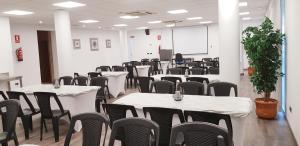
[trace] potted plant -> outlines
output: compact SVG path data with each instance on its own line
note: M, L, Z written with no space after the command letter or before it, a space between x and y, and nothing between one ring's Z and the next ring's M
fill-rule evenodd
M281 55L280 48L284 35L280 33L279 29L274 29L272 21L266 17L264 21L260 26L256 27L247 27L243 32L242 43L244 46L247 56L249 60L250 66L254 68L253 74L250 79L255 89L258 94L263 94L262 98L255 98L256 109L256 113L258 117L266 119L274 119L277 115L277 107L278 101L271 98L271 93L276 90L276 85L278 78L282 76L280 69L281 65Z

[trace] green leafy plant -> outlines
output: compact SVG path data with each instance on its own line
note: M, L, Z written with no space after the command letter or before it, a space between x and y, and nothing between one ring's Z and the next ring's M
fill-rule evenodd
M274 29L273 23L270 19L266 17L264 21L260 26L256 27L247 27L243 32L242 43L244 46L249 62L250 66L254 68L254 72L251 77L251 81L256 90L258 94L264 93L264 98L269 99L271 92L276 91L276 85L278 78L283 75L280 70L281 64L281 53L280 48L284 35L280 33L279 29Z

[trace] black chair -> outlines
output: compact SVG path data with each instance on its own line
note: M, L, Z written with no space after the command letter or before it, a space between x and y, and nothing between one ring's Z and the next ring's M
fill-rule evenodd
M131 61L131 65L136 66L142 65L142 62L135 61Z
M63 85L72 85L73 81L72 83L73 79L73 77L71 76L62 76L64 77L60 77L59 80L59 85L61 85L61 81L63 81Z
M4 117L2 122L3 128L3 132L0 133L0 142L2 145L3 146L8 146L8 141L13 140L14 140L15 145L18 146L19 144L17 136L15 130L16 122L20 106L18 101L14 100L6 100L4 101L0 101L0 114L3 118Z
M2 91L0 91L0 96L2 96L3 100L8 100L8 99L4 92Z
M160 129L159 145L162 146L168 146L170 141L170 136L172 125L173 116L176 115L179 117L181 123L185 122L182 110L176 109L163 108L153 107L144 107L143 110L145 117L147 117L147 113L149 113L152 121L156 122L159 125ZM181 143L181 142L179 139L178 141Z
M104 104L102 105L104 112L108 115L110 122L110 128L114 127L113 126L113 123L117 120L122 119L127 117L126 113L128 112L126 111L130 111L133 117L138 117L137 113L134 106L125 105L115 104ZM124 146L125 138L124 132L123 130L119 130L117 134L117 136L115 136L116 139L121 141L123 146Z
M231 120L230 115L224 114L213 113L209 112L191 111L184 111L184 115L187 122L188 120L188 118L191 117L192 121L206 122L211 123L217 125L219 125L220 120L224 120L226 124L226 125L230 138L233 138L233 133L232 124Z
M191 82L187 82L179 83L178 85L178 89L176 90L182 91L183 94L190 95L204 95L204 86L203 84L198 82L190 81Z
M169 146L177 146L176 141L178 137L179 134L183 134L184 140L186 146L233 146L232 141L229 137L227 131L221 127L218 126L213 124L202 122L194 122L192 123L186 123L174 126L172 129L170 144Z
M212 61L212 58L202 58L203 63L204 62L208 62Z
M65 141L64 146L69 146L70 144L71 139L74 129L73 131L76 121L81 121L82 127L82 146L100 146L100 142L102 134L102 126L105 125L105 133L104 137L103 146L104 146L108 127L109 121L105 116L95 113L86 113L82 114L79 114L75 116L73 116L71 121L67 135Z
M89 78L92 78L102 76L101 72L89 72L88 75Z
M168 68L167 70L167 74L180 75L185 74L183 73L181 68Z
M101 66L96 68L96 72L107 71L112 71L111 67L109 66Z
M183 57L181 53L176 53L175 56L175 61L176 65L180 65L185 63L184 62Z
M143 93L148 93L152 92L150 90L150 83L153 82L154 82L154 78L150 77L138 77L138 81L140 89L140 92Z
M200 68L199 67L195 68L189 69L190 74L193 75L202 75L206 74L206 70L204 68Z
M207 91L208 89L207 93L208 95L213 96L211 92L211 88L215 89L214 90L214 96L230 96L231 87L232 88L234 89L235 97L239 96L238 95L237 85L232 83L226 82L214 82L216 83L212 83L208 84Z
M80 77L76 77L73 79L73 83L76 85L81 86L87 86L88 84L88 77L82 76L78 76Z
M102 88L98 89L96 96L95 103L95 107L96 111L100 113L101 112L100 107L102 101L104 101L104 103L107 103L106 97L109 97L110 99L110 94L108 86L108 78L106 77L94 77L96 78L92 78L90 82L90 86L98 86Z
M128 66L132 65L131 62L124 62L123 61L122 66Z
M150 65L149 62L150 64L150 60L145 58L143 59L141 59L141 63L144 65Z
M40 111L39 109L35 109L31 102L25 93L23 92L7 91L7 96L8 94L9 99L12 99L20 101L20 98L22 98L26 101L27 105L28 108L27 108L22 109L20 104L20 106L18 114L18 117L20 117L22 121L23 126L25 135L25 139L29 139L29 129L32 130L33 130L32 120L32 116L36 115L40 113ZM45 121L43 121L44 123L45 125Z
M215 67L211 67L208 69L208 73L211 74L219 74L219 68Z
M112 70L116 72L126 71L126 67L122 66L112 66Z
M69 110L64 110L64 109L56 93L44 92L34 92L34 96L36 97L38 104L40 108L41 114L40 135L40 140L42 140L43 136L43 121L47 119L51 119L52 121L53 128L55 140L55 142L58 142L59 140L59 122L60 118L67 115L71 121L71 115ZM51 107L50 98L53 97L59 107L59 109L57 110L52 110Z
M137 85L137 78L139 77L138 72L136 66L130 65L128 66L126 66L126 68L128 72L128 74L126 78L127 78L127 87L129 87L129 83L131 88L132 86L132 81L134 82L134 86L136 89Z
M173 82L167 81L156 81L152 82L150 89L150 92L152 92L154 87L155 91L155 93L171 94L173 94L175 90L174 91L175 87L175 86Z
M173 83L174 83L174 93L175 91L177 86L177 82L180 83L182 83L182 79L179 77L175 77L167 76L165 77L161 77L161 80L164 80L169 81Z
M150 68L152 69L153 75L159 74L163 74L163 71L161 63L159 59L155 58L156 59L152 59L150 65L151 63L151 67Z
M74 79L75 77L79 77L80 76L78 72L77 74L75 71L74 75Z
M209 84L209 79L208 78L200 77L189 77L185 79L187 80L185 81L194 81L202 83L206 82L206 84Z
M124 131L124 141L122 146L159 146L159 142L160 130L158 124L150 120L149 120L142 118L128 118L124 119L116 120L113 126L109 143L109 146L114 146L114 143L117 138L118 134L120 130Z

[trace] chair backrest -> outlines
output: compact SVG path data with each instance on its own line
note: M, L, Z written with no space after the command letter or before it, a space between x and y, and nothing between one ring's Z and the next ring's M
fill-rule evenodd
M151 62L151 66L153 71L156 72L160 71L162 68L162 67L161 63L159 59L152 59Z
M185 82L178 84L178 86L177 90L182 91L183 94L190 95L204 95L204 85L201 83L193 81L189 81L191 82Z
M207 91L208 89L207 94L212 96L211 89L212 87L214 91L214 96L230 96L231 87L232 89L233 87L236 98L238 96L237 85L232 83L226 82L214 82L216 83L212 83L208 84Z
M204 68L200 68L199 67L195 68L189 69L190 74L193 75L204 75L206 72Z
M2 91L0 91L0 96L2 96L3 100L8 100L8 99L4 92Z
M141 63L144 65L149 65L150 62L149 59L145 58L143 59L141 59Z
M126 68L128 72L128 77L131 78L138 77L138 72L136 66L131 65L127 65L129 66L126 66Z
M180 75L184 74L182 73L182 69L180 68L168 68L167 70L167 74Z
M217 67L211 67L208 69L208 73L211 74L219 74L219 68Z
M115 71L126 71L126 67L122 66L112 66L112 70Z
M101 77L97 77L91 78L90 82L90 86L101 86L103 88L108 85L108 78L107 77L99 76Z
M170 94L174 93L175 86L173 82L167 81L155 81L153 82L152 83L150 88L150 92L152 92L154 87L155 90L155 93L163 93Z
M176 141L178 134L183 134L184 138L185 145L188 146L232 146L232 140L229 138L228 133L225 129L216 125L208 123L202 122L194 122L192 123L186 123L174 126L172 129L170 144L169 146L176 146Z
M87 86L88 84L88 78L84 76L78 76L80 77L76 77L73 79L73 83L76 85L81 86Z
M60 77L59 79L59 83L61 86L61 81L63 81L63 85L72 85L73 81L72 83L73 77L71 76L62 76L64 77Z
M141 94L142 93L150 93L150 83L153 82L154 82L154 78L150 77L138 77L138 80Z
M135 61L131 61L131 65L135 66L142 65L142 62Z
M47 118L51 118L53 117L53 113L52 112L50 100L52 96L54 98L56 102L59 107L59 111L60 109L61 113L64 113L64 109L57 95L55 94L57 93L45 92L34 92L34 96L36 97L38 105L40 109L42 117Z
M101 72L89 72L88 75L91 79L92 78L102 76Z
M7 90L7 94L10 100L11 99L12 99L20 101L20 98L23 98L26 102L28 106L32 112L32 113L36 113L36 111L34 107L31 102L27 96L24 92L8 91ZM23 110L21 107L22 106L20 106L18 115L21 116L23 116L24 115Z
M159 125L154 122L153 121L142 118L128 118L124 119L116 120L113 126L109 143L109 146L114 146L114 142L116 138L117 140L118 133L121 128L124 132L124 139L123 143L127 146L152 146L151 143L153 139L155 142L155 146L159 146L159 140L160 132Z
M160 129L160 140L159 145L169 145L171 129L172 127L172 123L173 117L174 115L178 115L179 118L181 123L185 122L182 110L176 109L163 108L153 107L144 107L143 110L145 117L147 117L147 113L149 113L152 121L156 122L159 125Z
M209 79L208 78L200 77L189 77L185 79L187 80L185 81L194 81L202 83L207 82L205 83L209 84Z
M109 66L101 66L96 68L96 72L100 70L101 71L112 71L111 67Z
M202 58L203 63L204 62L207 62L212 61L212 58Z
M1 118L5 120L6 121L2 121L3 125L3 132L6 132L6 139L11 139L12 135L15 131L16 122L19 110L20 104L19 106L19 101L15 100L3 100L5 101L0 101L0 115L6 118Z
M183 61L183 57L181 53L176 53L175 56L175 60L178 61Z
M122 66L125 66L132 65L131 62L124 62L123 61Z
M182 83L182 79L179 77L175 77L167 76L165 77L161 77L161 80L165 81L169 81L173 83L174 83L174 89L173 87L174 91L175 91L177 83L177 82Z
M75 116L73 116L71 121L67 135L65 141L64 146L69 146L70 144L71 138L74 130L75 124L77 121L81 121L82 127L82 138L83 138L82 142L82 146L100 146L100 142L102 133L102 126L105 125L105 133L104 137L103 146L105 142L107 129L108 129L109 121L104 115L102 115L95 113L85 113L83 114L79 114Z
M213 113L209 112L191 111L184 111L184 115L187 122L188 120L188 118L191 117L193 121L206 122L211 123L219 126L220 120L224 120L226 124L227 129L230 137L232 138L233 137L232 122L230 116L231 115L223 114Z
M81 76L78 74L80 73L75 72L74 73L74 78L77 77Z

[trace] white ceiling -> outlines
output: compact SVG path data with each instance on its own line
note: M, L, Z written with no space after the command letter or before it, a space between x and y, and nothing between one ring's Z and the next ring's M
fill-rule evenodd
M164 21L173 20L184 20L184 22L176 24L179 26L185 26L198 25L200 20L189 21L185 18L192 17L203 17L202 21L206 21L210 20L217 23L218 17L218 0L73 0L74 2L78 2L86 4L86 7L81 7L69 9L71 20L73 27L80 27L83 25L77 21L79 20L90 19L95 19L101 22L94 24L86 24L86 28L98 28L99 25L103 28L111 28L115 24L119 24L123 23L128 25L127 29L134 29L138 27L147 26L151 28L165 27L165 24L148 24L147 21L160 20ZM15 9L33 11L34 15L20 16L11 16L12 23L20 23L40 25L38 22L43 21L43 25L53 25L54 20L53 15L54 11L59 8L52 6L53 3L64 1L62 0L0 0L0 15L4 15L2 12ZM248 6L240 9L241 12L248 11L252 14L248 15L254 19L258 18L262 18L265 14L270 0L247 0ZM138 10L144 10L156 13L156 14L135 19L129 20L119 19L119 12L125 12L136 11ZM167 13L168 10L185 9L189 11L189 13L173 15Z

